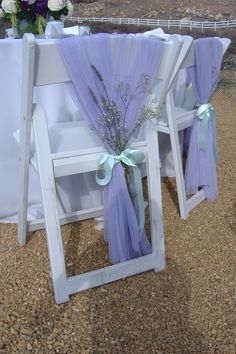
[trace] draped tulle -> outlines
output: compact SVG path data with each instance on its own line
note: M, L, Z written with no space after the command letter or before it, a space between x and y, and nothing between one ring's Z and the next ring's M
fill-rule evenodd
M213 128L211 119L209 119L206 140L207 142L205 151L199 149L200 121L196 116L194 122L191 132L188 151L185 175L185 186L187 194L195 194L201 186L203 188L207 199L212 201L218 198L217 170L216 167L216 158L214 154L214 138L212 132ZM223 53L223 47L220 41L216 38L203 38L195 41L195 65L189 68L188 69L188 74L191 81L199 104L209 103L211 97L216 87L219 77Z
M113 177L111 181L105 189L104 194L104 206L106 211L105 213L104 220L105 240L107 240L109 245L109 257L113 264L151 253L151 246L147 239L145 229L141 235L138 227L137 218L134 207L128 192L123 169L121 165L117 164L114 168Z
M209 124L207 135L207 146L206 151L199 150L198 143L199 134L200 126L200 120L196 119L193 126L192 131L191 137L190 142L187 161L186 166L186 192L189 194L195 194L198 190L198 186L203 186L205 194L206 199L210 201L214 201L218 196L217 174L215 158L213 148L212 149L213 143L212 126L213 125Z
M101 100L101 85L95 77L90 65L94 65L102 75L105 84L110 97L117 105L119 109L123 110L123 102L117 94L117 84L121 81L128 82L131 88L135 88L143 73L148 74L151 80L151 87L155 82L155 74L159 66L162 53L163 43L155 39L140 36L124 35L97 34L92 36L74 37L58 41L58 47L72 81L69 85L70 93L83 115L91 124L101 139L107 150L112 154L116 154L102 138L102 132L98 122L99 112L97 106L88 93L88 87L92 89L97 98ZM151 246L147 238L145 230L140 234L138 223L139 223L135 208L128 191L122 165L118 162L113 169L112 179L108 185L104 187L104 230L105 238L109 244L109 256L112 263L122 262L137 257L151 253ZM148 94L143 93L131 102L125 118L128 131L131 132L139 115L142 106Z

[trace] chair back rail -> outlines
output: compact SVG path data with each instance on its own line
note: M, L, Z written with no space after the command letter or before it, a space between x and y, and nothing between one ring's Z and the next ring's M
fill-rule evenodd
M60 55L56 47L53 42L44 43L42 42L35 42L35 61L34 86L39 86L64 82L70 81L70 77L69 77ZM162 60L157 75L157 80L165 80L167 76L171 71L170 65L175 65L177 58L173 56L173 52L177 46L181 47L177 35L172 35L169 39L165 44L164 52L164 56L167 60Z
M37 43L36 41L35 47L36 45L35 52L35 67L34 82L34 86L37 86L53 84L71 81L63 62L57 48L53 42L47 43Z
M34 47L34 56L31 55L30 51L24 51L25 57L23 61L26 65L29 61L34 61L34 76L32 72L32 77L28 78L25 75L25 87L24 92L32 96L32 87L67 82L71 81L68 74L56 46L51 42L46 43L39 41L38 42L29 34L27 34L27 39L28 40L32 51ZM173 68L176 67L176 62L182 46L179 36L173 34L165 43L163 57L166 60L162 60L158 70L156 79L158 82L156 89L158 92L159 102L162 102L167 88L166 85L169 83L173 73ZM27 113L23 113L31 117L31 110ZM178 52L176 56L172 54ZM33 79L33 85L30 83Z

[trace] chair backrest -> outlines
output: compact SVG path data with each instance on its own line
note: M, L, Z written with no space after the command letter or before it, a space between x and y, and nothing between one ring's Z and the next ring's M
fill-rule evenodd
M197 102L196 101L196 97L191 83L190 82L187 88L186 87L185 99L183 104L183 108L189 109L193 109L193 108ZM179 70L183 69L187 69L187 68L192 66L195 64L194 51L194 42L193 42L190 47L186 55L179 68ZM224 55L228 48L231 42L229 38L223 38L215 37L222 43L223 47L223 55Z
M172 77L170 81L170 88L174 90L177 84L178 74L182 69L186 69L191 66L195 64L194 53L194 45L193 38L189 36L179 36L182 41L182 47L175 67L173 73ZM191 110L195 106L196 102L196 98L191 84L190 83L186 89L184 101L182 107ZM171 34L167 34L160 28L158 28L153 30L145 32L144 35L155 37L159 39L168 40ZM223 46L223 56L230 45L231 40L227 38L223 38L215 37L220 40ZM178 91L178 86L177 89Z
M68 82L70 78L65 67L54 41L52 40L36 40L32 34L26 34L23 39L23 78L24 76L22 91L22 110L21 114L27 119L31 119L32 114L33 88L36 86L48 85L52 84ZM164 98L176 64L182 44L180 38L174 35L169 37L164 44L163 57L157 73L156 79L158 83L157 88L158 104L160 105Z
M192 37L188 36L179 36L183 38L182 39L183 44L181 50L180 54L176 63L170 83L170 88L174 89L176 85L176 81L178 77L178 73L182 70L187 69L195 64L194 51L194 42ZM193 109L196 103L196 97L193 91L191 83L186 88L185 97L183 105L183 108L189 109ZM231 42L230 38L223 38L215 37L223 44L223 56L228 48ZM159 38L167 39L170 35L163 33L152 34L156 37ZM177 89L178 91L178 86Z
M179 40L182 44L180 52L174 69L170 83L170 85L171 85L175 78L187 54L188 53L193 41L193 39L191 36L187 36L175 35L178 36ZM144 35L145 35L168 41L171 36L170 34L166 34L162 29L158 28L158 29L145 32Z

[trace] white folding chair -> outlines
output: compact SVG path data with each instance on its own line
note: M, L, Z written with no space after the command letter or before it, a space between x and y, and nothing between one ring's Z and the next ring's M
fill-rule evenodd
M187 219L189 212L196 206L205 199L204 191L201 189L195 194L188 198L185 191L184 173L183 170L181 145L180 140L180 135L186 128L191 127L197 110L196 105L196 98L191 84L186 85L185 96L181 106L177 106L175 96L178 92L178 86L176 83L180 70L185 70L194 64L194 43L191 37L187 36L183 36L183 45L175 68L167 95L161 111L161 116L157 121L157 131L163 133L168 134L170 138L176 182L180 213L181 219ZM159 32L151 31L146 34L154 36L158 38L168 39L169 35ZM224 54L230 44L230 40L226 38L220 39L223 45L224 50Z
M96 171L99 161L105 150L97 141L96 137L91 136L91 131L85 123L78 122L77 127L73 126L80 134L89 136L86 149L78 144L78 151L56 152L51 151L48 130L46 113L43 108L38 105L33 106L32 102L34 87L57 83L69 82L70 79L54 42L36 42L34 36L30 34L26 34L23 39L24 66L23 71L24 80L21 131L21 160L22 164L21 185L21 195L19 213L19 225L18 235L21 246L25 243L27 223L26 217L27 207L28 174L29 162L29 147L31 127L31 118L33 122L33 126L38 169L42 193L48 248L55 299L57 303L68 301L70 294L142 272L151 269L159 271L165 267L165 259L163 225L160 173L157 129L155 122L149 121L146 125L146 139L139 140L132 145L145 153L148 173L149 199L151 227L152 249L151 254L93 271L67 278L62 238L61 235L55 179L59 177L92 171ZM176 62L182 44L177 37L173 36L165 43L163 55L157 75L159 82L157 92L158 106L160 106L165 96ZM69 221L74 221L101 215L104 209L100 207L95 210L83 210L70 216Z

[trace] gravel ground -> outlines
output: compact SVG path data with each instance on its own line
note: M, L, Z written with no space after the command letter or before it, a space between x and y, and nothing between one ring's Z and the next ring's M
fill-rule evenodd
M218 170L220 197L217 202L211 203L205 201L192 211L187 221L180 220L178 211L174 179L163 179L164 224L166 246L167 266L165 271L158 273L151 271L103 286L73 295L68 303L58 306L54 302L44 230L31 233L26 248L19 248L16 239L16 226L0 224L0 353L8 354L17 353L58 353L63 354L68 353L100 353L135 354L148 353L166 354L170 353L191 354L195 353L236 354L236 283L235 278L236 234L236 200L235 195L236 185L235 172L236 168L235 125L236 108L235 104L236 94L235 86L223 83L214 95L213 102L218 114L218 140L220 163ZM78 223L64 226L63 231L68 273L72 274L96 268L108 263L107 248L102 236L102 231L94 230L94 221L85 221Z

